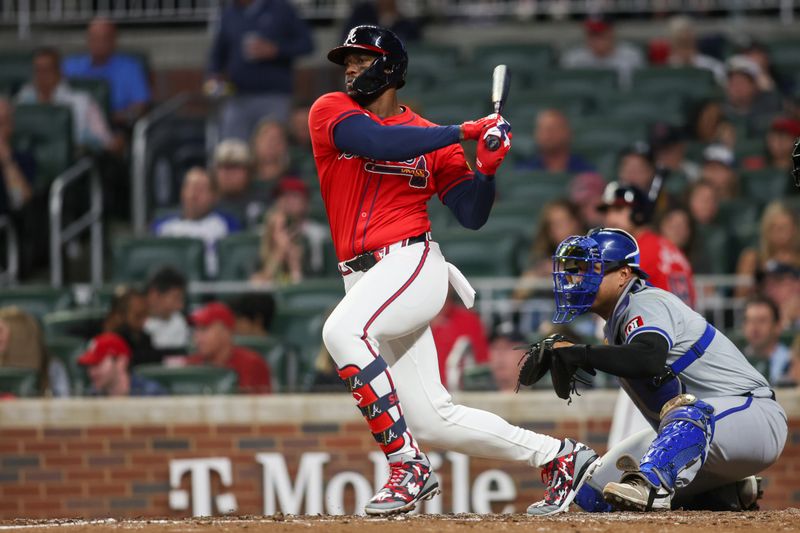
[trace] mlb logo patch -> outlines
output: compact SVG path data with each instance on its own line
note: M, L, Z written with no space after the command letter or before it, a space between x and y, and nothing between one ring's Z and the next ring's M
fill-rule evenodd
M626 337L630 335L633 331L643 326L643 321L641 316L636 316L627 323L624 329Z

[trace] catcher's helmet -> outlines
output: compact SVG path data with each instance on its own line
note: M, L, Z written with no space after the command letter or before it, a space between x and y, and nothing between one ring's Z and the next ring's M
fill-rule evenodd
M613 207L626 206L631 206L631 222L637 226L641 226L649 223L652 217L654 204L647 198L646 194L636 187L628 185L622 185L617 182L611 182L606 187L603 194L603 203L598 207L598 211L604 212Z
M600 285L605 274L628 265L642 279L647 279L647 275L639 266L640 254L638 244L632 235L622 230L614 228L595 228L585 236L571 236L560 243L553 257L553 273L556 310L553 317L553 323L569 323L576 317L589 311L595 299Z
M400 39L390 30L376 26L368 25L362 25L351 28L342 45L332 49L328 54L328 60L343 66L345 57L348 53L357 52L366 52L378 55L371 66L356 78L353 82L352 87L359 95L366 97L373 97L378 95L387 88L393 85L399 89L404 85L408 62L408 57L405 47Z

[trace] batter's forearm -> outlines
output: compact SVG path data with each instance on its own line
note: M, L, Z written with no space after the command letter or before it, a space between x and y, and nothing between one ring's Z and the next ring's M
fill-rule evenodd
M391 161L405 161L459 142L460 128L456 126L419 127L415 126L383 126L364 115L354 115L343 120L334 127L334 142L337 148L343 152L378 160Z
M493 176L486 176L476 171L473 178L455 186L444 196L443 201L456 217L460 224L469 229L478 229L483 226L488 219L495 197L495 184Z

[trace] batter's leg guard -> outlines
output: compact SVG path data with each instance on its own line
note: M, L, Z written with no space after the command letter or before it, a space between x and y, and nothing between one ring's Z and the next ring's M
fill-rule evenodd
M622 466L626 471L620 483L609 483L604 489L604 496L615 508L646 511L656 508L669 509L669 502L675 489L687 486L694 478L705 460L708 446L713 438L714 430L713 406L688 395L681 395L664 406L657 436L639 463L639 469Z
M346 384L356 401L372 432L375 439L386 456L402 453L410 453L415 456L419 451L407 427L396 391L390 376L388 366L383 358L378 357L362 369L354 365L348 365L338 371L340 377ZM381 396L376 393L371 382L385 373L390 385L389 392Z

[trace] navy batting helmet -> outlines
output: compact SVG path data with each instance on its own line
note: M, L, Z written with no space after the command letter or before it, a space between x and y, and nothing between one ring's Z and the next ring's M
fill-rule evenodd
M636 187L628 185L621 185L617 182L611 182L606 187L603 194L603 203L598 207L598 211L604 212L613 207L626 206L631 206L631 220L637 227L649 223L652 217L654 204L647 198L646 194Z
M399 89L404 85L408 62L408 57L405 47L400 39L390 30L376 26L368 25L362 25L351 28L343 44L331 50L328 54L328 60L343 66L345 57L348 53L357 52L365 52L378 55L371 66L356 78L353 82L352 87L360 96L373 97L378 95L388 87L393 86Z
M589 311L594 301L603 278L606 273L628 266L642 279L647 279L647 275L640 267L639 262L640 254L638 244L633 236L622 230L614 228L595 228L585 236L571 236L560 243L553 257L553 273L556 310L553 317L553 323L568 323L578 316Z

